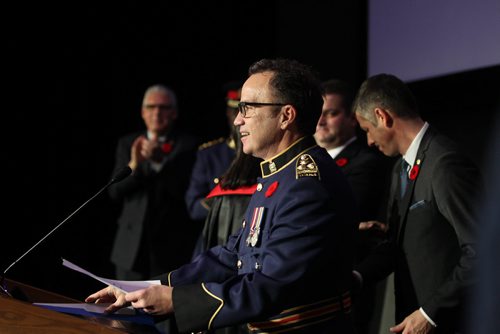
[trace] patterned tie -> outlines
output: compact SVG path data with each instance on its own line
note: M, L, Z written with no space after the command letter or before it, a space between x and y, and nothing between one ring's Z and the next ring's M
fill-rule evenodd
M404 197L404 193L405 194L408 182L408 172L409 164L405 161L407 160L402 159L401 169L400 174L400 184L401 188L400 190L401 198Z

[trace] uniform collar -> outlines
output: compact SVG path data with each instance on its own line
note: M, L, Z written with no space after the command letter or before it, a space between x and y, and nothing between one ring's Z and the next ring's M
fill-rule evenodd
M296 159L300 155L306 151L316 146L317 146L313 136L306 136L301 138L295 142L285 150L274 157L268 160L266 160L260 163L262 175L262 177L267 177L274 174L278 172L288 165L288 164Z

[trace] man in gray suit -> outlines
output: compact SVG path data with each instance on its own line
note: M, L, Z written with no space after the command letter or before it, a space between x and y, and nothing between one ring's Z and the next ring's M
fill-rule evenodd
M353 107L360 126L367 134L368 144L375 146L387 156L403 156L394 166L388 204L388 231L389 241L382 244L364 261L356 269L363 283L381 279L394 272L395 277L396 325L390 328L391 332L402 333L456 333L463 330L464 297L472 285L472 268L475 262L475 231L477 227L476 200L481 192L479 172L476 165L459 152L455 144L438 132L420 117L413 95L404 83L394 75L380 74L369 78L361 85ZM367 222L366 225L381 226L381 222Z

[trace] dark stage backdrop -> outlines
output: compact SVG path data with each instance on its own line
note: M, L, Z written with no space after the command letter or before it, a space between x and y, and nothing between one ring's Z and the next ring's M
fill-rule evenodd
M141 129L140 107L143 92L148 85L160 82L171 86L179 95L182 126L199 135L203 142L226 134L222 85L229 80L245 79L248 65L263 57L281 57L294 58L314 66L324 78L339 77L359 83L365 75L365 1L336 2L284 1L251 1L206 2L178 1L83 1L59 3L10 4L9 16L15 24L4 30L3 47L3 125L2 137L3 211L0 268L4 269L106 183L110 178L117 138L130 131ZM101 276L108 277L113 274L108 258L115 230L116 207L111 204L106 194L102 194L82 210L9 271L6 277L81 299L102 285L62 267L60 257L65 258Z
M2 271L109 181L117 138L130 131L141 129L140 107L143 91L148 85L160 82L171 86L179 95L182 126L198 134L203 141L226 134L222 86L227 80L244 79L249 65L260 58L269 57L295 58L316 68L324 79L338 77L359 85L366 75L366 0L322 2L304 1L227 1L211 2L171 1L70 2L63 4L11 4L7 14L15 24L3 29L3 128L1 132L3 189L0 255L0 267ZM65 258L101 276L112 278L113 271L108 259L115 230L116 207L111 204L106 194L101 194L9 271L7 277L45 289L80 299L103 285L61 266L60 257ZM467 151L481 159L494 109L498 96L498 68L411 83L430 120L463 144Z

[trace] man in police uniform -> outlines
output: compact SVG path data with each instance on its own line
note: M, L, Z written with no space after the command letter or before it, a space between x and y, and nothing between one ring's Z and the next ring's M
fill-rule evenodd
M246 323L252 332L327 333L354 333L349 311L351 301L349 291L351 279L353 238L357 223L354 197L345 177L325 150L316 145L313 135L321 110L322 101L316 75L306 66L292 60L264 60L254 63L249 70L249 77L243 86L238 115L234 122L241 134L244 153L264 159L261 165L262 173L257 190L250 201L240 233L233 236L225 246L217 246L200 255L197 260L163 276L163 284L124 294L110 286L89 296L87 302L115 302L106 310L113 311L128 304L154 315L174 314L180 332L198 331ZM335 274L326 275L325 270Z
M227 170L235 155L234 129L233 122L238 110L238 104L240 100L241 88L241 82L231 81L224 85L226 93L226 117L228 121L229 135L205 143L200 145L193 168L189 185L185 195L185 199L190 218L196 221L204 221L207 216L209 207L205 204L205 197L217 184L221 175Z

